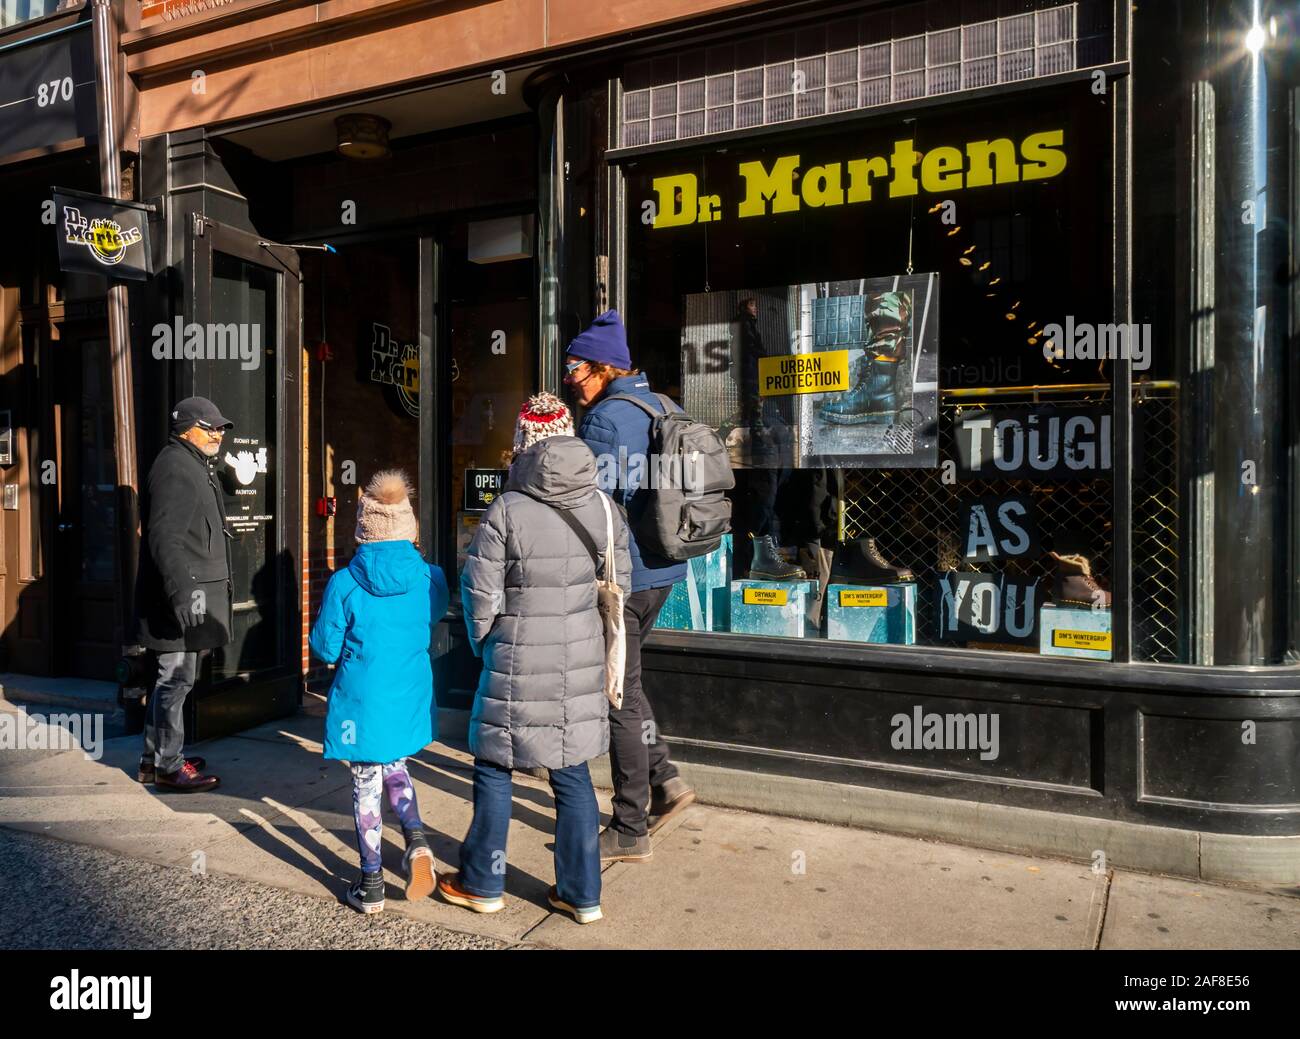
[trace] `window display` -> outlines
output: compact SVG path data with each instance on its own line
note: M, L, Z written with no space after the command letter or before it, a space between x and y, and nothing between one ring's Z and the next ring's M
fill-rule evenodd
M901 121L887 117L831 136L730 144L697 154L637 159L627 165L628 315L635 363L724 439L735 472L732 535L674 588L659 625L675 629L903 645L942 645L1109 660L1111 647L1112 376L1121 363L1141 375L1142 332L1111 324L1110 110L1085 87L1065 85L1024 93L1014 106L969 102Z

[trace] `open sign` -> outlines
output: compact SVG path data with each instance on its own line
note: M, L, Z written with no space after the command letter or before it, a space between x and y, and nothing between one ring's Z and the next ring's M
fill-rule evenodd
M464 510L468 512L484 512L503 490L508 470L490 470L468 469L464 471Z

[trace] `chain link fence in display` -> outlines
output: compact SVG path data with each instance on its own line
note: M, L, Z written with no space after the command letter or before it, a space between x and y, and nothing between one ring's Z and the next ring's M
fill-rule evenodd
M1064 483L1005 478L944 483L933 469L863 469L845 471L843 535L846 540L872 536L890 563L911 568L918 578L917 644L940 644L934 580L935 571L997 569L1021 579L1041 578L1044 589L1050 593L1055 564L1047 549L1087 555L1094 577L1109 588L1114 527L1111 478ZM1175 388L1162 382L1154 389L1144 386L1134 392L1133 565L1133 660L1176 663L1181 660L1179 612L1180 537L1177 456L1177 400ZM973 498L1014 494L1031 500L1043 552L1032 558L988 564L965 563L962 558L964 531L959 530L961 501ZM945 393L940 410L939 455L941 462L956 458L955 427L960 413L967 408L996 413L1049 401L1062 407L1103 405L1110 401L1109 386L1097 385L1003 395L977 397Z

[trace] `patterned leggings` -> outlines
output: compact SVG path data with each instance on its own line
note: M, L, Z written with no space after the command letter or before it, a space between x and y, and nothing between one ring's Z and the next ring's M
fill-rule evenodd
M415 792L406 767L406 758L387 764L352 764L354 817L363 873L381 872L381 847L382 827L381 810L382 792L386 790L390 804L407 834L424 829L419 816Z

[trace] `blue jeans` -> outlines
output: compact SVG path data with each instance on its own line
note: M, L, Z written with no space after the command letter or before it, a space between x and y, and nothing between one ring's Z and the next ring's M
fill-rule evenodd
M195 683L199 665L199 653L194 651L157 653L158 677L148 701L143 736L142 759L152 761L160 773L172 773L180 769L184 763L182 752L184 741L184 704Z
M563 769L550 769L549 775L556 806L554 869L560 899L581 909L599 905L601 885L598 839L599 811L586 762ZM505 889L506 845L512 807L512 770L476 758L474 773L474 815L460 854L460 883L467 892L484 897L498 897Z

